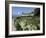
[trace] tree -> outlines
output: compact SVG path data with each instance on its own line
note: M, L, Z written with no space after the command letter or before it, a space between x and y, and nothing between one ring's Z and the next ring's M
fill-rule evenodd
M34 11L34 15L39 16L40 14L40 8L36 8Z

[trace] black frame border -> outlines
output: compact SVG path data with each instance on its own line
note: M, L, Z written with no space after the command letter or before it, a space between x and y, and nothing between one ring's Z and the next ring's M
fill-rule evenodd
M45 35L45 3L39 2L30 2L20 1L5 1L5 37L19 37L30 36L36 36ZM9 20L9 10L8 12L9 6L9 2L12 2L14 4L16 2L17 3L21 3L26 4L24 3L29 4L34 4L43 5L43 33L32 34L28 34L18 35L8 35L9 33L8 29L9 31L8 27L10 26L8 26L9 22L8 24Z

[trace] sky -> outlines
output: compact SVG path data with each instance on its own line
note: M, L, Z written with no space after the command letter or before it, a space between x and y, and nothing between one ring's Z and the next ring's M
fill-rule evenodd
M22 15L22 13L32 13L30 12L34 11L35 8L29 7L12 7L12 14L13 16Z

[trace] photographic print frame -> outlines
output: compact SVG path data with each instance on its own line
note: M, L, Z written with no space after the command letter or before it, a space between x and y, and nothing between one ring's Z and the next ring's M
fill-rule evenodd
M6 37L37 36L37 35L44 35L45 34L45 4L44 3L40 3L40 2L25 2L24 1L23 2L22 1L20 2L20 1L6 1L6 4L5 5L6 5L6 13L5 14L6 17L5 17L5 23L6 25L5 25L6 26L5 29L7 30L5 31L6 32L5 35ZM24 31L24 33L23 32L11 32L11 31L9 31L9 28L12 29L10 28L11 26L9 23L12 23L10 22L11 18L10 18L11 16L10 15L13 15L10 13L11 12L11 9L9 13L9 10L12 6L15 7L15 6L21 6L21 7L38 7L39 8L40 6L39 5L41 5L42 8L40 8L40 11L42 9L44 11L40 12L40 15L42 16L43 15L42 20L41 21L43 22L41 24L43 23L43 25L40 26L40 28L42 28L42 31L41 31L42 33L39 32L39 33L33 33L31 31L29 32L28 31L26 32ZM9 33L13 33L10 36ZM22 5L17 5L17 4L22 4ZM9 18L10 18L10 21ZM38 31L35 31L38 32ZM31 6L31 5L33 5ZM19 33L21 33L19 34ZM34 6L33 6L34 5ZM36 5L36 6L35 5ZM38 6L37 5L38 5ZM41 18L41 17L40 17ZM10 27L9 26L10 26ZM28 33L27 32L28 32ZM17 33L18 33L18 34ZM27 34L26 34L27 33ZM31 33L32 33L32 34Z

